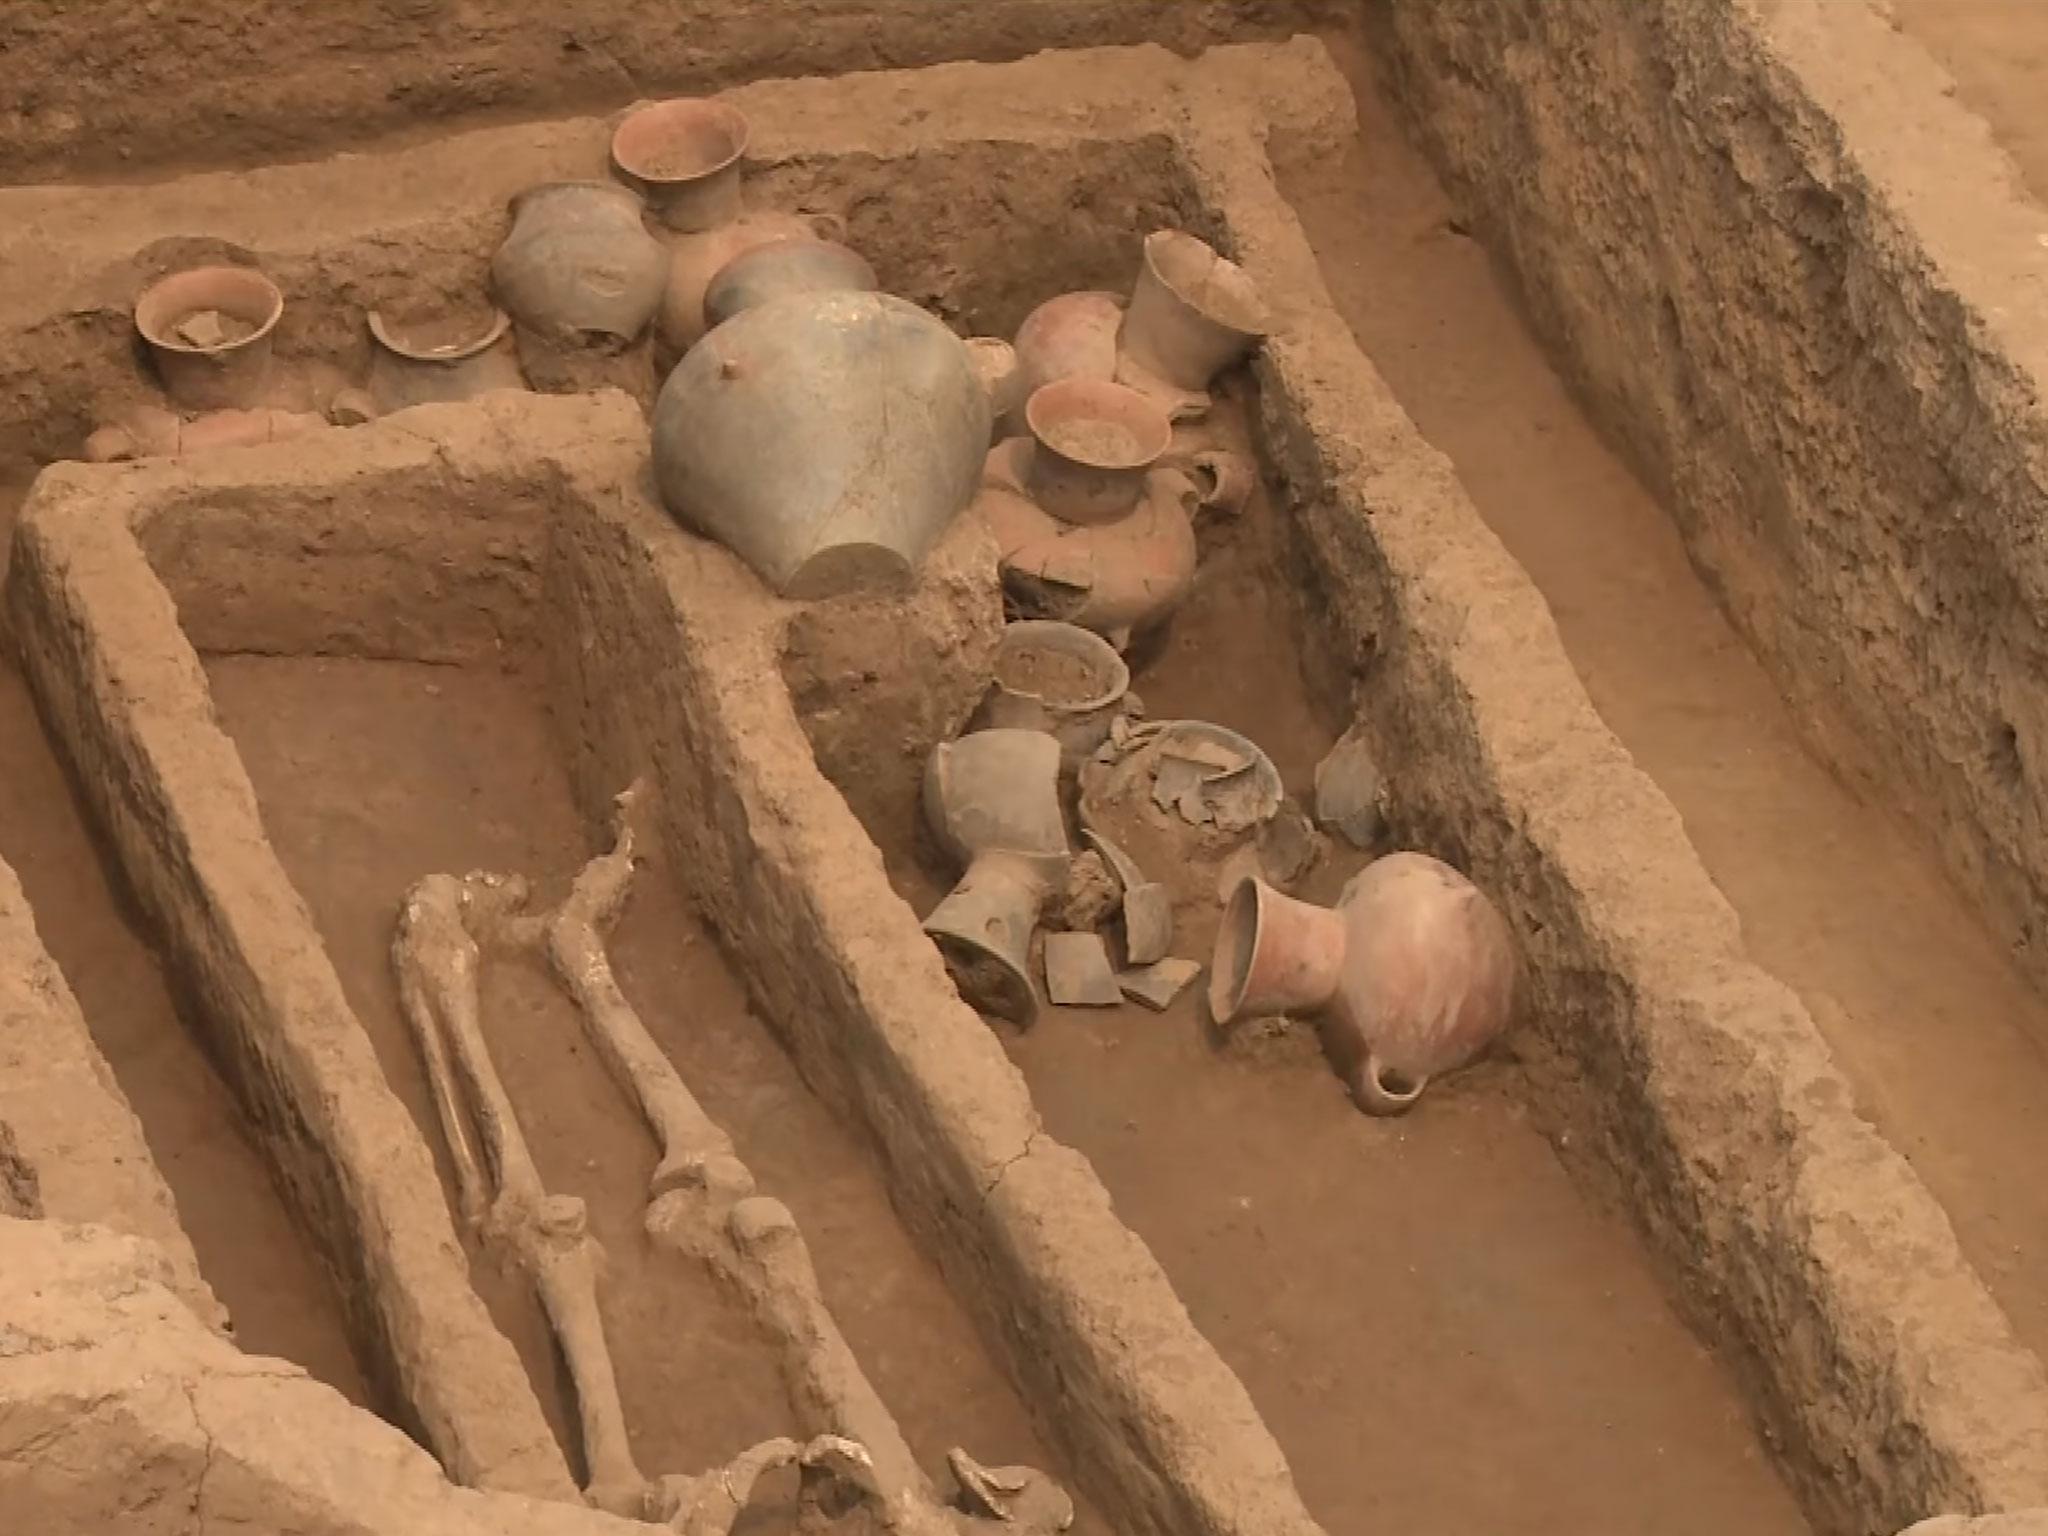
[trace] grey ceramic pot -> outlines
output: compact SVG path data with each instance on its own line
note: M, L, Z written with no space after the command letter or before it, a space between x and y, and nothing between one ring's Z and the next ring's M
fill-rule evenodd
M926 552L975 494L989 434L989 403L965 344L938 320L909 302L885 294L840 291L797 294L747 309L706 335L673 371L658 397L653 420L653 461L662 499L680 522L728 546L781 595L807 598L908 587Z

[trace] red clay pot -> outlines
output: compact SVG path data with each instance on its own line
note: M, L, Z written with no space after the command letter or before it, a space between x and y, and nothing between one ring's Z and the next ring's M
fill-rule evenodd
M1361 1109L1374 1114L1398 1114L1412 1106L1433 1078L1470 1061L1507 1026L1511 1018L1518 965L1508 925L1493 904L1464 876L1436 859L1410 851L1375 860L1349 882L1334 909L1290 899L1252 876L1234 888L1213 950L1209 994L1212 1015L1220 1025L1245 1016L1289 1014L1318 1015L1326 1047Z

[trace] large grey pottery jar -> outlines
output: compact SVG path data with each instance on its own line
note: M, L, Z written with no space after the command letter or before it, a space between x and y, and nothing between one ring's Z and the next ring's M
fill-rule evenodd
M976 492L990 428L988 402L965 344L937 319L905 300L876 292L813 292L777 299L744 311L707 334L670 375L655 406L652 456L662 499L679 521L731 548L779 594L802 599L908 587L926 552Z

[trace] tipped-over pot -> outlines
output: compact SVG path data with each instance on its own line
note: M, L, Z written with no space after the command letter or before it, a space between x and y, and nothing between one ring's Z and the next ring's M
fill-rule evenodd
M967 869L963 877L925 920L923 929L935 939L962 997L980 1011L1026 1026L1035 1018L1039 999L1028 970L1029 945L1046 901L1063 882L1070 854L1058 793L1060 746L1054 737L1034 730L990 729L938 745L929 761L923 790L926 817L940 844Z
M544 183L521 192L511 200L512 227L491 264L491 283L498 302L519 325L553 343L581 345L595 340L619 347L631 342L646 326L660 304L666 280L667 256L662 246L643 228L640 201L630 191L609 182Z
M653 460L661 497L678 520L728 546L781 595L814 599L850 591L907 588L926 552L975 492L989 431L989 402L963 343L937 319L906 301L878 293L826 292L795 295L746 310L709 334L677 366L658 395L653 422Z
M1216 375L1245 356L1265 336L1269 324L1263 304L1245 272L1195 236L1164 229L1146 237L1142 267L1123 320L1118 346L1130 363L1167 384L1186 391L1205 391Z
M1210 1013L1220 1025L1248 1016L1295 1014L1318 1016L1326 1049L1360 1108L1376 1115L1399 1114L1413 1105L1433 1078L1468 1062L1508 1025L1513 1007L1517 962L1510 929L1493 904L1465 877L1433 857L1405 851L1376 860L1349 881L1333 909L1286 897L1253 876L1234 888L1215 939L1209 986Z

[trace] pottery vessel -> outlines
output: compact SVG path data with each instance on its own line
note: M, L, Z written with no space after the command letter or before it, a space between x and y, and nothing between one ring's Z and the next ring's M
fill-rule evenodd
M1188 476L1195 488L1197 508L1202 512L1233 518L1241 514L1249 503L1257 484L1257 470L1252 460L1243 454L1223 449L1204 448L1169 456L1165 461Z
M1496 907L1462 874L1426 854L1398 853L1372 862L1347 884L1334 909L1289 899L1254 877L1233 890L1215 941L1209 988L1210 1011L1220 1025L1245 1016L1297 1013L1318 1016L1327 1049L1360 1108L1375 1114L1398 1114L1414 1104L1432 1079L1471 1060L1508 1025L1513 1006L1518 964L1511 933Z
M990 452L976 509L997 542L1006 599L1024 617L1061 620L1091 630L1122 651L1138 636L1164 623L1192 589L1199 550L1188 511L1195 495L1192 483L1178 471L1157 467L1145 473L1136 503L1119 518L1094 525L1073 524L1041 508L1026 491L1036 447L1030 439L1012 438Z
M213 410L253 406L267 379L272 353L272 335L283 313L283 295L274 283L253 268L220 265L195 268L170 274L150 286L137 301L133 315L168 397L186 410Z
M741 166L750 133L746 119L735 107L715 99L679 98L649 104L629 112L616 128L611 141L611 159L616 172L641 195L663 224L680 233L704 231L737 218L741 202Z
M1109 843L1166 889L1178 921L1205 924L1217 909L1219 887L1230 888L1225 876L1249 853L1254 854L1284 801L1281 778L1267 754L1245 736L1212 722L1182 719L1113 726L1111 740L1079 765L1075 808L1084 833Z
M366 321L373 340L369 392L380 411L389 412L419 404L466 401L493 389L523 389L526 385L512 344L510 317L495 308L480 326L462 327L408 325L371 310Z
M642 227L640 200L625 189L609 182L556 182L527 189L511 201L512 229L491 262L491 283L499 304L523 327L554 343L582 344L598 339L618 347L632 341L646 326L661 303L669 265L663 246Z
M687 235L672 244L656 330L663 357L671 362L692 347L708 328L704 308L705 293L720 271L739 256L774 241L829 238L828 222L776 211L746 213L713 229Z
M177 457L220 449L260 445L327 428L329 419L315 413L266 408L227 408L187 418L173 411L146 407L132 411L119 420L97 428L87 437L82 456L87 462L106 463L153 457Z
M1196 237L1178 231L1158 231L1146 238L1142 267L1123 320L1119 345L1128 362L1181 391L1204 391L1219 372L1241 360L1265 335L1269 324L1263 304L1245 272Z
M716 327L743 311L777 298L810 292L870 292L879 287L874 269L860 254L838 242L808 236L773 241L750 248L727 262L716 274L704 293L703 309L706 328Z
M879 293L824 292L782 298L745 311L706 336L672 373L658 396L653 419L653 462L662 500L681 522L731 548L782 596L813 598L856 590L903 590L946 525L972 500L988 437L988 403L963 342L937 319L909 302Z
M991 442L1012 435L1014 419L1025 402L1022 373L1015 349L1009 342L993 337L970 337L965 342L976 371L989 398L992 419Z
M1047 384L1073 378L1112 381L1116 375L1118 330L1123 318L1122 302L1115 294L1099 291L1081 291L1057 296L1038 305L1018 328L1014 341L1020 376L1019 388L1025 400Z
M1030 942L1046 902L1064 880L1070 854L1058 793L1060 745L1052 736L1033 730L990 729L938 745L928 763L923 792L927 821L940 844L967 869L965 875L924 921L924 930L934 938L964 999L981 1011L1026 1026L1035 1018L1039 999L1028 968Z
M1166 414L1146 396L1114 382L1075 378L1044 385L1027 399L1024 416L1034 445L1024 488L1038 507L1065 522L1088 525L1110 522L1129 513L1145 489L1147 472L1172 443L1172 426Z
M1060 743L1063 767L1070 772L1105 740L1130 688L1130 670L1113 646L1093 632L1064 622L1026 619L1006 624L998 640L994 683L977 719L982 727L1033 730L1053 736ZM1025 681L1033 658L1043 658L1059 668L1061 677L1087 680L1061 689Z

